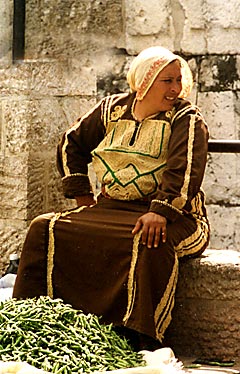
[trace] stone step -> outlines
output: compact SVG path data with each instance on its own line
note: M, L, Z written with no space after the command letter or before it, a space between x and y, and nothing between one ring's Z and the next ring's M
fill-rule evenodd
M200 258L188 260L183 260L180 265L179 280L177 288L175 306L173 312L173 317L166 336L166 342L173 350L177 356L195 356L201 358L214 358L240 361L240 252L232 250L221 250L207 249Z

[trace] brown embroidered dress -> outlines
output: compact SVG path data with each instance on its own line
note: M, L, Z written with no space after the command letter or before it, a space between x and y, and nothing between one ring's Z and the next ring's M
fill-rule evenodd
M184 99L178 99L172 111L158 113L138 123L132 112L136 93L131 94L119 94L106 97L84 116L65 133L58 148L58 166L62 176L64 195L69 198L88 194L92 191L88 175L88 164L92 161L98 179L104 187L105 195L99 195L97 205L90 207L81 207L61 213L41 215L32 222L23 249L13 297L30 297L47 294L53 297L59 297L76 308L102 316L104 322L128 327L162 341L166 329L170 323L178 274L178 266L179 256L195 256L203 252L209 241L209 228L201 185L205 168L207 152L208 131L199 109ZM141 243L141 232L134 236L131 232L138 218L149 210L167 217L167 241L156 248L149 249Z

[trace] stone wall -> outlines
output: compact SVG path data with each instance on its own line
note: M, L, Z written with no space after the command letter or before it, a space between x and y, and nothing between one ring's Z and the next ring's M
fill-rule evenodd
M240 5L239 0L132 0L26 0L25 51L25 59L12 64L12 49L13 0L0 0L0 179L0 270L5 267L9 254L15 251L20 252L29 223L33 217L44 212L64 209L75 204L64 199L61 192L61 183L55 164L56 145L62 132L78 117L91 107L97 99L109 93L128 89L125 80L126 71L133 56L150 45L162 45L184 56L188 60L194 74L195 84L191 98L193 102L200 106L209 126L211 137L217 139L240 139L240 80ZM204 182L212 231L211 248L223 248L240 250L239 161L240 154L210 154Z

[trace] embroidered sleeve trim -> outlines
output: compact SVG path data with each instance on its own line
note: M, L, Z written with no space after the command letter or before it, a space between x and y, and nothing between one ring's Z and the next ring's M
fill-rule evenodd
M153 198L152 203L157 203L161 205L162 206L166 206L180 214L183 215L183 212L177 208L170 204L165 201L160 200L156 199L154 199Z
M63 180L73 177L87 177L88 179L88 175L87 174L79 173L75 173L73 174L67 175L62 178L62 180Z
M193 147L195 136L195 115L190 115L189 131L188 135L187 154L187 165L185 173L184 178L183 184L180 192L180 196L175 198L172 203L179 208L183 208L188 198L189 188L191 176L191 172L193 160Z

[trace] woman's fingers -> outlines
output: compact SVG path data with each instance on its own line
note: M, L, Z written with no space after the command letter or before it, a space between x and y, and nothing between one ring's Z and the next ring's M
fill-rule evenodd
M161 232L162 234L160 227L158 227L155 229L154 242L154 248L157 248L159 245L161 238Z
M161 239L163 243L165 243L167 238L167 231L166 227L164 228L162 228L161 235Z
M137 234L140 230L142 226L141 217L137 220L137 221L134 228L133 227L132 233L133 235Z
M158 214L151 212L145 214L138 219L134 228L132 231L133 235L140 231L141 228L142 230L142 241L143 245L147 245L148 248L152 248L152 247L156 248L159 246L160 242L166 242L167 232L166 225L167 221L165 217L161 216Z

